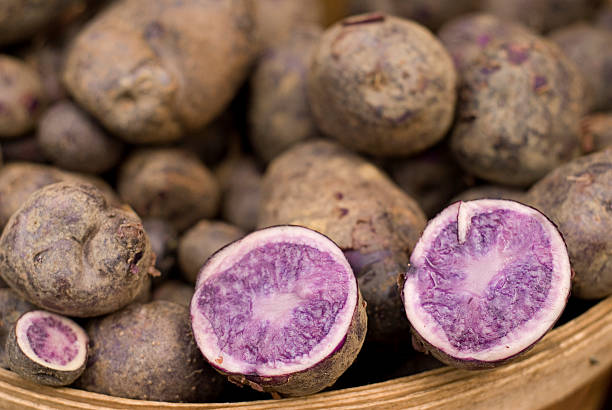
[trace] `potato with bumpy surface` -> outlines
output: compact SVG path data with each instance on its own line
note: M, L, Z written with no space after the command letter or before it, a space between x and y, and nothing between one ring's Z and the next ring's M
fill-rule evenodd
M350 17L343 20L326 30L314 54L308 81L308 90L311 107L319 129L353 150L379 156L398 156L414 154L431 146L442 139L449 128L453 119L456 99L456 73L451 57L434 35L422 26L411 21L375 13Z
M56 183L35 192L11 218L5 227L0 238L0 275L16 292L29 301L47 310L69 316L82 317L98 316L118 310L135 299L148 283L147 276L158 274L153 267L155 258L139 217L128 208L119 208L110 205L101 191L92 185L71 183Z
M33 129L42 111L44 100L42 84L40 78L36 72L20 60L11 56L0 55L0 139L4 139L17 137Z
M89 111L113 133L132 143L159 143L177 140L185 133L198 130L223 111L243 81L256 51L252 4L250 0L188 0L179 2L172 0L160 0L153 2L145 0L120 0L98 15L77 36L67 56L63 78L68 90L83 107Z
M482 52L462 73L462 83L459 95L458 117L451 139L451 147L459 164L470 173L494 183L518 186L527 186L543 176L554 168L580 154L579 134L580 120L585 111L584 82L578 70L556 45L538 36L526 34L490 43Z
M269 166L264 177L259 223L260 227L284 224L301 225L317 231L329 237L343 250L359 281L359 286L367 305L369 339L389 342L400 340L408 335L408 326L403 314L396 281L399 274L405 271L409 255L425 224L425 215L414 200L402 191L380 170L355 154L332 142L316 140L299 144L277 157Z
M44 165L20 162L7 164L0 169L0 229L8 222L11 215L21 207L32 193L45 186L60 182L86 183L92 184L102 191L107 200L114 204L118 204L119 200L110 186L103 180L93 176L85 175L63 171L55 167Z
M214 216L218 208L220 196L218 184L213 175L203 163L190 153L181 149L162 148L158 149L145 149L134 153L124 161L118 180L118 191L122 199L133 207L139 215L145 218L155 217L167 220L179 232L187 228L198 220Z
M62 101L52 106L43 114L38 129L38 143L46 157L57 166L67 170L97 174L107 171L112 168L119 162L122 152L123 144L109 135L92 119L76 105L69 101Z
M90 359L87 367L81 378L77 380L76 385L86 390L115 396L145 400L180 402L210 401L215 399L222 387L223 377L215 372L204 360L193 339L188 308L168 301L157 301L146 304L133 304L118 312L91 321L86 329L90 339Z

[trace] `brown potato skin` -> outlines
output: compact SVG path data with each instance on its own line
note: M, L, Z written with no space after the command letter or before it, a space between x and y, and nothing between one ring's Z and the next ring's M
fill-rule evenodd
M308 79L308 92L312 111L320 130L353 150L377 156L403 156L417 153L433 145L444 137L452 122L455 108L457 75L451 57L433 34L419 24L399 18L380 14L373 14L350 17L337 23L325 31L313 58Z
M32 310L37 310L36 306L28 302L19 296L16 292L9 288L5 287L0 288L0 368L8 368L8 357L7 352L5 349L8 336L16 321L22 314Z
M165 281L155 288L152 294L152 301L163 300L175 303L186 307L190 307L191 300L195 291L194 286L186 283L182 281L170 279Z
M158 274L153 267L155 258L140 220L136 214L128 208L118 208L109 204L102 192L92 185L63 182L47 186L37 191L11 216L0 237L0 274L7 284L27 300L46 310L74 317L92 317L116 311L134 300L148 283L147 276Z
M113 133L129 142L137 144L170 142L178 139L187 132L198 130L223 111L241 84L257 49L254 33L252 2L248 0L190 0L179 2L171 0L148 1L144 0L119 0L94 18L76 38L67 56L63 79L69 91L79 104L89 111Z
M515 0L511 1L503 0L484 0L482 6L483 10L507 20L511 20L519 22L539 32L546 32L556 28L564 26L581 19L589 18L594 12L599 1L597 0Z
M468 201L485 198L496 199L506 199L524 203L525 201L525 196L526 192L515 188L495 185L481 185L466 190L453 197L449 203L460 201Z
M143 219L143 226L151 243L152 249L156 256L156 260L155 265L156 269L160 271L161 276L155 280L158 282L170 274L176 263L177 257L176 253L178 245L178 233L167 220L156 218Z
M0 45L4 45L23 40L35 34L53 21L58 16L63 12L65 8L76 2L75 0L3 0L0 6Z
M318 135L318 131L310 109L307 93L307 75L312 54L321 36L322 29L314 26L296 28L287 40L267 49L260 57L251 81L251 99L249 104L250 140L259 157L268 162L295 143Z
M190 283L195 284L199 271L209 257L221 248L243 237L247 233L236 226L220 221L202 220L183 234L180 239L178 249L178 260L183 278Z
M118 191L121 199L133 207L138 214L144 218L159 218L167 220L179 233L201 219L212 217L217 213L220 199L219 186L214 176L202 162L189 152L180 149L164 148L157 149L145 149L134 152L123 162L118 180Z
M12 162L23 162L46 163L47 160L41 150L35 133L32 133L15 139L5 140L1 142L1 147L3 151L4 161L5 163Z
M388 177L373 165L335 143L321 140L299 144L282 154L270 164L264 177L262 203L259 220L259 227L287 224L301 225L326 235L344 251L359 281L359 287L367 303L369 322L368 339L386 341L400 340L408 335L408 327L397 288L396 279L399 273L405 272L409 256L425 225L425 215L416 202L392 183Z
M433 30L437 29L445 22L453 17L476 9L479 2L478 0L412 0L408 1L402 0L350 0L350 6L352 14L356 14L368 12L378 11L416 21L417 22Z
M476 60L479 58L486 46L493 42L509 40L516 36L535 33L519 23L501 19L493 15L480 12L476 13L471 13L459 16L445 23L438 32L438 37L450 54L454 62L457 69L460 74Z
M257 30L258 40L260 41L262 50L272 47L287 40L292 34L296 27L307 25L312 25L319 26L323 24L323 8L319 1L289 0L254 0L255 12L255 19Z
M176 402L197 402L214 400L222 387L223 377L214 371L206 364L193 339L190 323L188 308L168 301L155 301L147 304L133 304L120 311L104 317L91 320L86 329L90 339L90 360L84 373L76 383L77 387L90 391L121 397L145 400Z
M38 74L21 60L7 55L0 55L0 98L0 140L21 136L34 128L43 109L44 101L44 95L41 80Z
M123 144L118 140L110 136L85 112L73 103L67 100L56 103L45 112L41 118L37 133L38 143L45 156L58 167L72 171L97 174L110 170L119 162L123 149Z
M0 169L0 229L8 222L11 215L22 206L32 193L45 186L59 182L66 182L85 183L92 184L102 191L109 202L114 204L118 204L119 200L111 187L102 180L96 177L63 171L55 167L44 165L21 162L7 164Z
M584 299L597 299L612 294L612 242L610 238L610 229L612 225L612 210L610 203L612 196L612 147L605 150L578 158L556 169L534 185L527 193L527 203L537 208L554 222L563 236L567 245L571 264L575 274L572 285L572 296Z
M484 49L480 57L463 71L457 122L451 138L451 147L459 164L467 171L488 181L505 185L526 186L534 182L559 165L579 155L579 122L585 110L584 83L576 67L567 59L556 45L538 36L524 35L492 43Z
M230 155L215 171L218 180L222 191L221 214L223 219L247 232L253 231L256 228L261 198L262 173L253 157L238 155Z
M578 68L586 82L589 107L592 111L612 109L612 88L609 84L612 80L612 31L597 27L586 22L582 22L563 27L550 33L549 38L558 45L568 57Z
M612 112L607 112L605 113L597 113L589 115L583 118L581 124L581 134L582 148L584 152L600 151L612 146Z

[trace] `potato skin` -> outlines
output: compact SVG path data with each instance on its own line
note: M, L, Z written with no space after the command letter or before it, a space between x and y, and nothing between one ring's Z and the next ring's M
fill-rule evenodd
M451 55L456 67L460 74L476 60L479 58L484 48L491 43L508 40L515 36L530 34L536 34L528 28L518 23L502 19L493 15L479 12L459 16L449 21L442 26L438 32L440 40Z
M481 185L466 190L453 197L449 203L460 201L468 201L485 198L496 199L506 199L524 203L526 192L515 188L495 185Z
M28 302L19 296L16 292L9 288L5 287L0 288L0 368L8 368L8 358L6 349L6 341L11 330L18 318L24 313L33 310L37 310L36 306Z
M451 58L440 42L425 28L409 20L377 14L350 17L337 23L326 30L313 58L308 81L308 90L311 107L318 126L322 132L333 137L351 149L377 156L399 156L417 153L441 140L450 126L454 115L457 76Z
M116 195L108 184L99 178L80 174L62 171L55 167L44 165L21 162L7 164L0 169L0 229L8 222L11 215L21 207L32 193L45 186L59 182L66 182L85 183L92 184L102 191L107 199L110 203L117 204L119 201Z
M75 0L3 0L0 6L0 45L4 45L23 40L35 34L53 21L53 19L60 15L67 6L75 3Z
M584 152L600 151L612 146L612 112L608 112L606 113L598 113L589 115L583 118L581 124L581 136L582 148Z
M587 97L590 103L588 107L592 110L612 110L612 88L610 84L612 77L612 31L599 28L584 22L570 25L551 32L548 37L558 45L568 57L579 69L585 80L587 88Z
M574 65L566 58L558 47L545 39L536 36L524 35L507 40L492 43L482 51L481 56L463 71L457 122L451 138L451 147L459 164L467 171L479 177L495 183L517 186L527 186L543 176L557 166L580 154L579 137L579 122L585 110L584 85L582 78Z
M350 6L352 14L379 11L408 19L413 20L433 30L438 29L444 22L457 15L468 12L475 9L478 5L478 0L412 0L408 1L402 0L350 0Z
M178 252L178 259L182 274L184 279L190 283L195 284L200 269L204 264L208 258L221 248L243 237L247 233L240 228L221 221L202 220L183 234L179 241Z
M257 68L251 80L251 96L249 108L250 139L257 154L265 161L269 161L298 141L317 136L318 131L308 103L306 80L312 54L322 33L321 28L314 26L295 28L288 40L267 49L258 60Z
M37 137L39 145L45 156L61 168L68 170L96 174L110 170L119 162L123 148L123 144L107 134L98 124L76 105L69 101L62 101L55 104L44 113L40 121Z
M0 77L2 81L0 85L0 140L17 137L33 129L43 109L44 99L42 84L40 78L36 72L19 59L6 55L0 55Z
M143 0L120 0L96 17L76 38L67 56L63 79L69 91L79 103L115 134L132 143L159 143L177 140L186 132L198 130L220 114L238 89L257 50L255 42L252 4L251 0L190 0L179 2L172 0L147 1Z
M323 19L323 9L320 1L288 0L254 0L255 12L255 19L257 30L258 40L260 41L262 50L272 47L287 40L292 34L296 27L307 25L321 26Z
M123 201L131 205L139 215L145 218L155 217L167 220L177 231L181 232L199 220L214 216L218 209L220 197L219 186L213 175L194 155L184 150L168 148L146 149L135 152L123 162L118 181L118 192Z
M396 284L397 275L405 271L410 253L425 225L425 216L414 200L400 190L378 169L363 159L334 143L320 140L299 144L282 154L270 164L264 177L262 203L259 219L259 227L283 224L301 225L317 231L329 237L344 251L359 281L359 286L366 302L369 320L368 338L387 342L402 339L409 335L408 328Z
M597 299L612 294L612 242L610 238L610 229L612 225L612 209L610 203L612 196L612 147L603 151L578 158L556 169L539 181L528 191L526 201L549 217L558 227L566 242L572 266L575 273L572 286L572 296L584 299Z
M145 400L180 402L193 402L214 400L222 386L223 377L215 372L205 362L194 341L190 324L188 308L168 301L156 301L146 304L133 304L118 312L91 321L86 328L90 339L90 359L84 374L76 381L77 386L86 390L121 397Z
M546 32L559 27L567 25L577 20L589 18L595 10L598 0L515 0L511 1L503 0L484 0L482 6L483 10L507 20L517 21L540 32Z
M72 317L91 317L115 311L128 304L140 294L144 286L149 284L147 276L156 273L153 266L155 258L139 217L128 208L118 208L110 205L101 191L91 185L62 182L45 187L33 194L9 220L0 238L0 276L23 298L44 309Z
M152 301L161 300L169 301L186 307L189 307L195 290L193 285L188 284L182 281L170 279L165 281L155 288L152 294Z

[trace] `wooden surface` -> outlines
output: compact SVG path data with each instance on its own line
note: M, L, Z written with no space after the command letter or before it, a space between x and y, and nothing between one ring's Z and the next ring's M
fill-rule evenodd
M260 401L244 403L190 404L157 403L116 398L69 388L54 388L39 386L25 381L9 371L0 369L0 407L15 409L73 408L100 409L105 408L136 409L187 409L236 408L253 410L276 409L353 409L376 408L393 409L417 407L421 409L454 409L459 408L482 409L565 409L569 408L592 409L601 408L608 390L612 365L612 296L575 319L549 333L521 360L497 369L481 371L465 371L448 368L443 368L372 385L323 393L302 398Z

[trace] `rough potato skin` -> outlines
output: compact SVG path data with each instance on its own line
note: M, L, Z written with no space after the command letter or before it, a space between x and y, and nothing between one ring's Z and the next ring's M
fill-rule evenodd
M312 54L322 33L321 28L314 26L296 28L287 41L267 49L260 58L255 72L251 80L251 98L249 108L249 119L251 127L250 139L257 154L265 161L269 161L298 141L317 136L318 131L308 103L306 80Z
M146 304L133 304L120 311L102 318L93 319L86 328L90 339L90 359L83 375L77 380L76 385L86 390L121 397L147 400L177 402L188 402L211 401L217 396L222 386L223 377L218 374L207 365L197 347L192 334L188 308L168 301L156 301Z
M0 140L17 137L33 129L42 111L44 103L44 95L41 81L37 73L19 59L6 55L0 55Z
M194 286L178 280L166 280L153 291L152 300L162 300L169 301L189 308L195 289Z
M225 160L216 170L216 175L221 187L222 193L222 197L221 212L223 219L247 232L254 230L257 225L257 221L260 205L262 178L262 173L253 158L240 155L232 155Z
M515 36L519 36L527 34L534 34L530 29L518 23L501 19L493 15L484 13L472 13L456 17L443 25L438 32L438 37L450 54L460 74L475 61L479 58L485 48L493 42L499 41L510 40Z
M515 188L493 185L482 185L468 189L453 197L449 203L453 203L459 201L468 201L485 198L496 199L506 199L524 203L526 193L523 191Z
M110 136L91 118L82 110L72 102L66 100L55 104L46 111L40 121L37 137L39 145L45 156L53 163L63 169L74 171L97 174L110 170L119 162L124 145L118 140Z
M9 368L23 378L42 385L53 386L67 386L76 380L83 372L85 368L87 360L84 360L80 367L71 371L64 371L53 369L35 362L22 351L18 344L16 334L16 322L12 327L8 336L6 346ZM87 341L83 347L87 350Z
M360 292L358 298L357 305L345 339L341 347L313 367L290 375L271 377L248 376L223 373L228 376L229 381L239 385L247 385L258 391L271 392L274 398L287 397L298 397L316 393L334 384L335 382L354 361L363 345L368 327L368 317L366 313L366 304Z
M10 288L1 288L0 291L0 368L8 368L8 357L7 352L5 349L8 336L14 324L21 315L26 312L37 309L36 306L26 301Z
M431 146L442 139L452 123L455 108L457 75L451 58L440 42L425 28L414 22L380 14L372 14L350 17L337 23L326 30L313 58L308 81L308 92L312 110L319 128L351 149L377 156L398 156L414 154Z
M317 231L329 237L344 251L359 281L359 286L367 304L369 322L368 339L385 341L400 340L409 333L396 283L397 274L405 271L410 253L425 225L425 216L415 201L393 184L385 174L371 164L332 142L318 140L299 144L274 160L267 169L264 179L259 223L260 227L284 224L300 225Z
M149 274L157 274L153 267L155 258L139 217L128 208L118 208L110 205L101 191L92 185L73 183L57 183L36 191L11 218L5 227L0 240L0 273L9 286L30 302L46 310L74 317L91 317L116 311L134 300L148 283L146 279Z
M236 226L220 221L216 221L202 220L190 229L180 238L178 250L178 256L179 264L184 279L190 283L195 284L200 269L209 257L221 248L243 237L247 233Z
M566 242L572 266L575 273L572 286L572 296L585 299L597 299L612 294L612 242L609 237L612 224L612 147L603 151L578 158L554 170L537 183L528 191L526 201L549 217L558 227Z
M76 0L3 0L0 4L0 45L4 45L26 39L39 31L52 22L55 18L61 14L66 7L74 3Z
M412 0L408 1L404 0L350 0L350 7L352 14L355 14L367 12L378 11L416 21L433 30L438 29L444 22L457 15L475 10L479 2L478 0Z
M561 28L550 33L549 38L560 46L563 51L574 63L578 67L586 82L590 110L612 110L612 88L610 84L612 80L612 32L602 28L598 28L585 22L580 22Z
M0 229L8 222L11 215L22 206L32 193L45 186L59 182L63 182L86 183L94 185L101 190L109 202L117 205L119 201L111 187L102 180L95 177L62 171L55 167L44 165L19 162L7 164L0 169Z
M504 185L527 186L543 176L554 168L580 154L579 134L580 120L585 110L584 84L579 72L556 45L540 37L530 35L516 36L509 40L492 43L482 51L481 56L464 70L459 99L458 119L451 138L451 147L459 164L467 171L483 179Z
M139 215L145 218L155 217L167 220L179 233L201 219L211 217L216 214L220 199L219 186L212 173L194 155L184 150L168 148L159 149L144 149L136 152L126 159L122 166L118 181L118 191L121 199L131 205Z
M559 27L567 25L572 22L590 17L595 10L598 0L515 0L511 1L503 0L484 0L482 6L483 10L500 17L505 20L517 21L540 32L546 32Z
M198 130L223 111L243 81L256 50L251 0L188 0L179 2L172 0L120 0L94 18L76 38L67 56L63 78L65 84L78 103L89 111L113 133L132 143L159 143L177 140L186 132Z
M427 151L415 157L398 159L390 163L388 167L390 175L396 184L409 195L416 200L428 217L433 217L444 208L450 198L466 187L465 176L454 160L447 146L443 145Z
M255 18L257 29L258 38L261 44L261 49L264 50L277 44L286 41L297 27L305 25L322 25L324 11L319 1L290 0L255 0Z
M583 118L581 125L581 134L582 148L584 152L600 151L608 147L612 147L612 112L605 113L598 113L589 115Z

